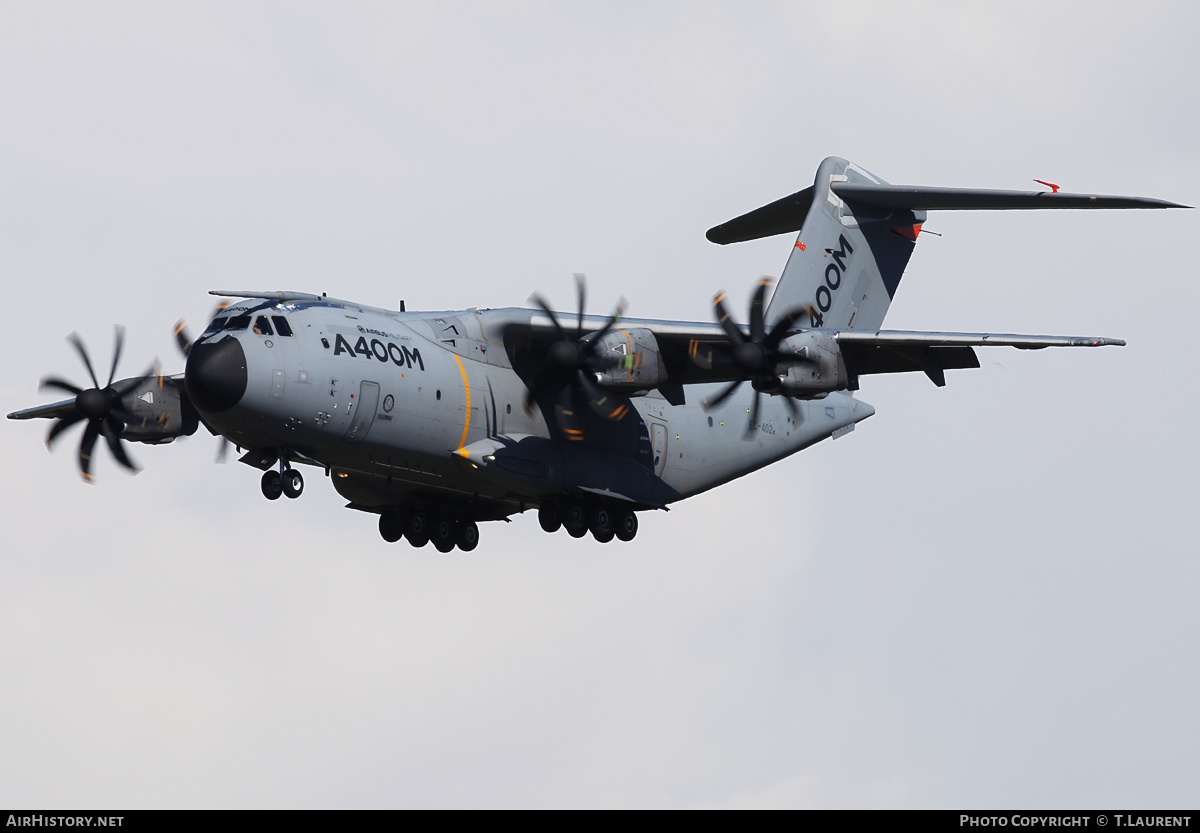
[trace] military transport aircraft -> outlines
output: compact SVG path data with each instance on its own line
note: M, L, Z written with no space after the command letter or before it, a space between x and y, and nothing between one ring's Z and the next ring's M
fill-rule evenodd
M214 291L231 298L193 343L181 324L175 333L186 356L185 372L164 377L154 368L138 377L114 381L123 340L119 328L107 381L102 384L80 339L70 336L93 382L89 389L52 376L41 383L73 398L9 414L10 419L53 418L47 445L75 423L84 423L78 465L90 483L92 454L100 436L121 465L135 470L121 440L157 444L206 428L245 451L240 460L263 471L260 490L269 499L302 495L304 465L321 468L351 508L376 515L383 538L471 551L479 543L477 522L502 519L535 507L543 530L629 541L638 531L638 511L664 508L852 429L875 410L854 396L864 375L916 371L944 386L946 369L979 367L974 347L999 346L1032 349L1125 344L1109 338L880 330L929 210L1151 208L1187 207L1154 199L1033 192L893 186L841 158L828 158L819 166L814 185L709 230L708 240L723 244L800 231L768 304L769 279L753 288L745 326L735 323L723 293L713 299L714 323L623 318L620 306L611 316L586 315L582 280L574 314L557 313L539 296L535 307L410 313L293 291Z

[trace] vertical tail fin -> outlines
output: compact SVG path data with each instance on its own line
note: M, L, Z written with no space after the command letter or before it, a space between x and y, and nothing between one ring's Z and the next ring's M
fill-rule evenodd
M837 195L832 186L836 183L886 185L882 180L841 158L829 157L821 163L813 187L813 200L766 314L770 322L801 304L810 304L818 311L813 325L835 328L879 329L914 248L921 225L925 222L925 213L904 208L882 209L848 203Z
M879 208L845 201L832 187L836 182L884 186L886 182L845 160L832 156L821 162L813 186L709 230L708 239L721 244L798 230L799 234L765 315L768 327L789 311L807 304L818 312L809 326L836 328L879 329L925 220L924 212L901 208Z

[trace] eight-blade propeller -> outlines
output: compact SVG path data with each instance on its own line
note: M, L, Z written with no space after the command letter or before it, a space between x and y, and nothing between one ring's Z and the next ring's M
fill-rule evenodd
M121 400L124 395L156 375L158 369L153 364L142 376L113 385L113 381L123 345L124 329L118 326L115 332L113 361L107 381L102 387L97 378L88 354L78 334L72 333L68 338L83 360L95 387L84 389L58 377L44 377L40 384L40 389L53 388L75 395L74 411L57 419L48 433L46 440L47 446L52 448L55 440L64 430L81 421L87 422L79 448L79 467L86 482L93 482L90 467L94 448L98 437L103 436L116 460L122 465L136 473L138 467L128 458L119 436L126 426L139 420L123 406Z
M744 435L748 439L757 427L761 393L774 393L780 389L779 374L785 372L790 365L812 363L809 357L780 349L780 344L791 328L804 316L814 321L816 311L807 304L788 311L775 324L768 333L765 328L764 305L767 289L774 283L772 278L764 276L757 285L752 296L749 313L749 334L745 334L732 319L724 303L725 294L723 290L714 295L714 314L732 345L729 357L740 376L714 397L702 400L701 405L706 409L715 408L731 396L743 382L750 381L755 391ZM700 366L711 367L713 358L712 353L700 354L693 350L692 359ZM799 412L791 397L785 396L784 400L793 417Z
M586 295L584 275L575 274L578 303L577 321L573 333L564 328L546 301L537 293L530 299L550 317L559 338L546 351L547 366L528 386L524 403L527 411L532 411L535 400L544 395L555 394L555 414L559 425L569 440L583 440L584 435L580 413L580 401L602 417L619 421L629 410L629 406L604 390L596 381L595 375L619 366L621 359L601 354L599 348L604 337L624 313L626 303L622 300L600 330L592 334L585 334L583 324Z

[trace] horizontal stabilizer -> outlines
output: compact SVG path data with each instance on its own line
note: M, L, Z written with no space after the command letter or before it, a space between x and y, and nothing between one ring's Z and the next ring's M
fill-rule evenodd
M853 203L880 208L920 210L1078 209L1190 208L1188 206L1151 198L1078 194L1053 192L970 189L841 182L835 182L830 187L837 197Z
M814 189L812 186L707 230L706 236L709 241L720 245L751 240L800 230L812 205Z

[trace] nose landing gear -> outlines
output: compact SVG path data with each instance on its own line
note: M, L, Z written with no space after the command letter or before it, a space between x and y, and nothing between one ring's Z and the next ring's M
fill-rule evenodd
M269 500L275 500L284 495L291 499L297 498L303 493L304 487L303 477L300 472L289 467L285 467L278 471L266 471L261 479L261 489L264 496Z

